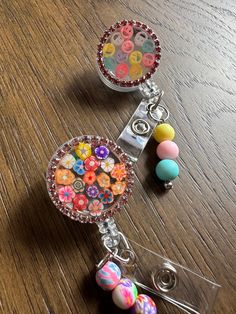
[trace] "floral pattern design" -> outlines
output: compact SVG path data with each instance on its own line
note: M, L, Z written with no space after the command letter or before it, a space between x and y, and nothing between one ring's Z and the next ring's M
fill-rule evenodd
M155 304L153 300L148 296L143 294L139 294L132 309L131 308L131 313L134 314L140 313L153 314L157 314L157 309Z
M64 156L60 162L60 163L63 167L67 169L71 169L74 165L76 162L76 160L73 155L69 154L68 154Z
M84 175L83 178L84 182L89 185L92 185L96 180L96 176L95 172L91 171L87 171Z
M114 199L112 191L108 189L106 189L100 193L99 196L100 199L103 204L108 204L112 203Z
M56 162L57 167L54 173L54 175L58 200L67 211L82 212L84 213L81 215L88 215L97 217L118 199L118 197L124 193L127 185L126 179L126 168L113 151L113 146L106 146L105 147L102 140L99 145L92 140L91 145L86 142L75 142L74 147L66 149L67 153L63 156L59 162ZM109 149L111 147L111 153Z
M126 183L123 181L124 182L116 181L116 183L111 185L111 188L114 195L116 195L123 194L125 190L126 186Z
M111 184L110 181L110 177L108 175L104 173L100 173L97 177L97 181L100 186L100 187L105 188L109 188Z
M73 170L79 175L83 175L85 173L83 161L80 159L78 159L75 164L74 163Z
M78 211L82 211L86 209L87 209L88 201L88 200L84 194L78 194L74 197L73 202L73 209L77 211L78 209Z
M113 170L111 172L111 177L112 177L118 180L118 181L122 181L122 179L126 177L127 173L125 167L126 166L122 163L117 163L116 165L115 163Z
M81 192L83 192L85 188L85 184L83 180L80 178L76 179L73 183L73 186L74 190L76 193Z
M99 192L99 191L96 185L90 185L92 186L88 186L86 190L87 193L89 197L94 198L96 198L98 196Z
M90 212L91 215L93 216L97 216L101 215L103 208L104 210L104 205L98 200L97 199L93 200L89 205L88 208Z
M95 153L98 159L106 159L109 155L109 149L105 146L99 146L95 148Z
M57 169L55 173L56 183L63 185L68 185L72 184L73 180L74 182L75 176L70 170L64 169Z
M71 186L65 186L61 187L58 191L59 195L59 200L64 203L69 203L73 201L71 200L75 197L75 193Z
M77 155L81 160L85 160L87 158L91 156L92 152L91 145L87 143L82 142L81 141L75 149L75 151Z
M106 160L101 161L101 167L104 171L108 173L108 172L112 171L113 167L114 169L114 164L115 162L113 158L109 157L105 159Z
M84 161L85 169L89 171L93 171L98 170L96 169L100 166L100 162L93 156L91 156Z

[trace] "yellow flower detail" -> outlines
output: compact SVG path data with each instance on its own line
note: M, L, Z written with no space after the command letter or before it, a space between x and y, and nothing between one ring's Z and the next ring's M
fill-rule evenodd
M87 158L91 156L92 152L90 144L84 143L85 142L81 142L77 145L79 146L76 146L75 151L77 155L81 160L85 160Z

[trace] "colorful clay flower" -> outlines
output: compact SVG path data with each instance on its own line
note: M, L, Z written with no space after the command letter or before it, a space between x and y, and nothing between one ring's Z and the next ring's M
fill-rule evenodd
M109 153L109 149L105 146L99 146L95 148L95 153L98 159L106 159L108 157Z
M125 178L127 173L126 172L125 165L122 163L117 163L119 164L115 164L113 170L111 172L111 177L112 177L118 180L118 181L122 181L123 178Z
M96 180L96 174L92 171L87 171L84 175L83 177L83 181L89 185L92 185Z
M75 192L77 193L79 192L83 192L85 187L85 183L84 182L81 178L77 178L73 183L73 187Z
M83 175L85 173L83 161L80 159L78 159L75 164L74 163L73 170L79 175Z
M72 186L63 186L65 187L61 187L58 191L59 196L59 200L64 203L64 202L66 203L70 203L75 196L75 194L72 188L70 187Z
M93 216L97 216L101 215L103 208L104 210L104 206L99 200L95 199L97 200L93 200L89 205L88 208L90 212L91 215Z
M114 195L116 195L123 194L126 187L126 183L123 181L124 182L116 181L115 183L111 185L111 188Z
M110 178L107 174L102 172L103 173L100 173L97 177L97 181L99 185L103 188L107 188L110 187Z
M112 191L108 189L103 190L105 191L100 192L99 197L102 203L104 204L108 204L112 203L114 199Z
M114 167L114 159L110 157L106 158L105 160L101 161L101 168L106 172L110 172Z
M73 202L73 210L78 211L82 211L86 209L88 204L88 200L85 195L81 194L78 194L74 197Z
M72 184L73 180L74 182L75 176L70 170L64 169L57 169L55 173L56 183L63 185L68 185Z
M98 169L97 168L100 166L100 162L97 160L96 159L94 156L91 156L84 161L85 169L90 171L94 171Z
M75 147L75 151L77 155L81 160L85 160L87 158L91 156L92 152L92 150L90 144L82 142L81 142Z
M69 154L65 155L61 160L60 163L63 167L67 169L71 169L73 167L76 162L76 160L73 155Z
M86 191L88 196L92 198L96 198L98 196L99 192L98 188L96 187L98 186L92 185L91 185L87 187Z

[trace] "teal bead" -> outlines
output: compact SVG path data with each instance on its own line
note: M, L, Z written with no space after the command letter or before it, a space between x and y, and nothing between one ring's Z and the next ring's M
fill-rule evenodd
M155 48L155 44L153 40L149 39L147 39L144 43L142 47L142 51L148 53L149 53L153 52Z
M170 181L176 178L179 174L179 168L178 164L174 161L169 159L163 159L165 160L161 160L156 166L155 171L158 178L163 181Z
M109 58L104 58L104 64L106 68L112 71L116 68L117 64L117 60L116 62L115 58L111 57L110 58L108 57Z

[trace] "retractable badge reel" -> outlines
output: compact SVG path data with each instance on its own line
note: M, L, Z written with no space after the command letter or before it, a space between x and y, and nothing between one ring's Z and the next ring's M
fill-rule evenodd
M131 309L132 314L153 314L157 312L156 306L152 299L147 294L138 294L137 288L163 298L190 313L210 313L216 297L219 286L186 268L171 261L127 238L118 228L113 217L115 213L123 208L131 194L134 181L134 171L133 167L147 143L156 126L164 122L169 116L168 109L160 104L163 93L151 79L159 65L160 57L160 47L156 34L147 26L141 22L131 21L122 21L115 24L105 31L98 48L97 57L97 65L100 78L107 86L117 91L126 92L139 90L144 97L116 142L96 135L81 135L68 141L58 148L49 163L46 178L49 195L54 204L61 212L69 217L82 223L96 223L98 227L104 249L104 255L97 265L96 281L102 289L112 291L112 297L115 304L122 309ZM171 185L171 180L165 180L166 188Z

